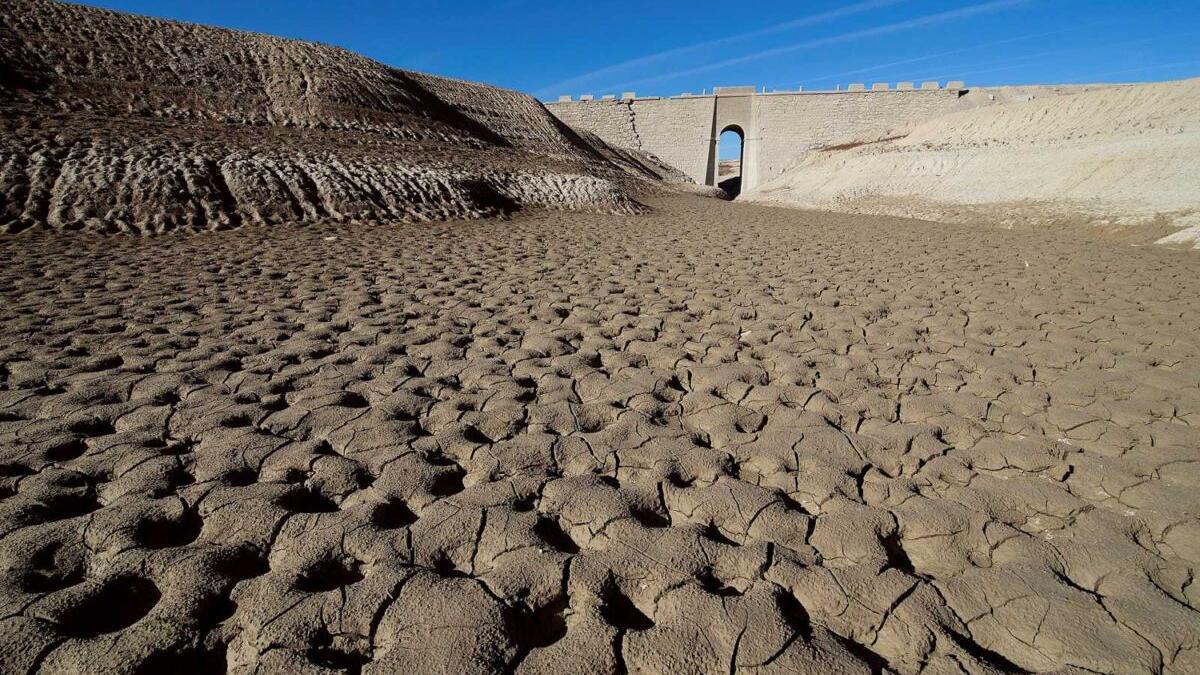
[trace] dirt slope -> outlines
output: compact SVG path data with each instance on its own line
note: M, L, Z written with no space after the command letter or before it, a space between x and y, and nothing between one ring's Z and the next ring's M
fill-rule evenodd
M661 168L648 158L608 151L595 139L584 139L557 121L536 100L516 92L396 70L338 48L239 32L145 18L41 0L17 0L0 4L0 228L10 231L37 225L74 229L158 231L335 218L423 219L491 215L529 204L628 212L638 209L625 190L640 178L656 178Z
M1200 238L1200 79L1178 82L1092 89L1055 96L984 106L938 118L911 128L846 141L802 156L795 167L741 198L824 209L910 216L957 222L985 221L1006 224L1080 223L1118 227L1149 224L1157 234L1190 227L1192 232L1178 235L1172 241L1182 243Z

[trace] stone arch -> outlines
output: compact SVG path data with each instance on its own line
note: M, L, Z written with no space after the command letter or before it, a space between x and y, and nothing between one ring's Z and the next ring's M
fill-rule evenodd
M746 152L746 133L740 124L730 123L725 125L716 136L716 146L715 153L717 157L716 180L716 185L722 189L734 199L740 193L745 166ZM720 172L721 154L721 141L729 132L737 135L739 144L738 155L738 169L737 174L731 177L723 177Z
M756 95L753 87L721 87L716 89L713 97L712 122L709 131L709 158L705 184L714 186L718 185L718 147L720 134L731 129L736 129L742 141L740 187L743 192L755 186L757 182L757 153L759 133L756 114Z

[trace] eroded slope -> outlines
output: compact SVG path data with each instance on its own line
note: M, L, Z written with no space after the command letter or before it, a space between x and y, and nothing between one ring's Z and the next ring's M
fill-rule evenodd
M744 195L742 199L834 210L909 216L956 222L985 222L1004 225L1091 224L1118 227L1153 225L1156 232L1193 228L1170 241L1183 244L1196 238L1200 225L1200 79L1178 82L1065 91L1062 95L988 105L934 119L918 126L849 139L826 149L809 152L781 176Z
M0 228L12 231L42 224L61 229L157 231L324 219L427 219L492 215L528 205L631 212L637 209L625 189L638 180L658 178L652 162L616 158L593 139L586 141L557 121L535 100L515 92L392 69L342 49L208 27L157 20L41 0L16 0L0 5Z

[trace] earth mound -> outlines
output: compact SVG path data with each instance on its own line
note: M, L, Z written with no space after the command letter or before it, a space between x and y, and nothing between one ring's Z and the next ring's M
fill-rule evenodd
M641 208L629 195L640 183L666 176L669 170L648 156L608 148L596 138L584 138L555 119L534 99L513 91L398 70L336 47L141 17L43 0L17 0L0 6L0 230L11 232L36 226L101 231L161 232L179 229L220 229L243 224L352 219L422 220L499 215L527 205L633 213Z
M805 154L793 168L740 198L830 210L905 216L952 222L988 222L1006 225L1085 224L1121 229L1139 225L1156 237L1182 229L1162 241L1176 243L1200 242L1200 114L1200 79L1166 83L1079 89L1052 96L987 105L943 116L909 128L853 138Z

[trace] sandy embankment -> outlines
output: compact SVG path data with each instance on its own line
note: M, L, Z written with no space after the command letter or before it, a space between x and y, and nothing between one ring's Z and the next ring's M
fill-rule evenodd
M1150 239L1178 230L1163 242L1200 245L1200 79L1168 83L1098 88L1030 100L988 105L934 119L914 127L845 140L829 148L808 153L781 176L740 197L745 200L851 212L899 215L954 222L985 222L1011 226L1087 224L1115 230L1140 226Z

